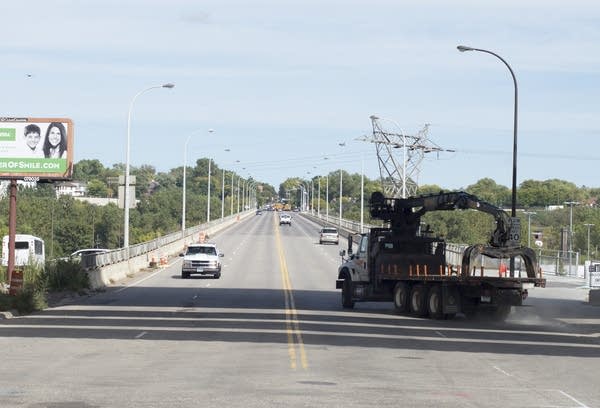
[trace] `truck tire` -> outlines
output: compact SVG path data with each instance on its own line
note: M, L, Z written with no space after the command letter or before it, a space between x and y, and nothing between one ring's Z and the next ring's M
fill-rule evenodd
M352 294L353 290L352 285L352 281L349 275L346 273L344 280L342 291L342 304L343 308L352 309L355 303L352 298Z
M430 318L435 319L440 319L444 317L443 312L442 293L440 285L433 285L429 290L427 298L427 307L428 313Z
M409 292L410 294L409 286L404 282L398 282L395 286L393 292L393 296L394 304L396 312L401 313L405 313L409 311Z
M186 272L181 271L183 272L181 272L181 277L182 279L186 279L190 277L190 274Z
M410 295L410 310L415 316L424 317L427 313L427 288L422 284L417 284L412 287Z

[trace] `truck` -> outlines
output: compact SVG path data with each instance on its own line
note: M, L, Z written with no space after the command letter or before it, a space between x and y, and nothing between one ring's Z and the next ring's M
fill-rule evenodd
M509 216L505 211L470 194L459 191L404 198L386 198L381 192L373 192L369 202L371 217L383 221L383 227L371 228L369 232L358 235L357 252L353 253L354 236L349 234L347 251L341 250L342 263L338 269L336 288L341 289L342 307L353 308L356 302L373 301L392 301L397 312L436 319L451 318L460 312L468 318L479 316L502 322L510 313L512 306L520 306L531 288L546 286L535 253L531 248L520 245L520 223L518 218ZM422 228L421 217L429 211L468 210L483 211L495 218L495 227L487 244L463 245L450 244L427 228Z

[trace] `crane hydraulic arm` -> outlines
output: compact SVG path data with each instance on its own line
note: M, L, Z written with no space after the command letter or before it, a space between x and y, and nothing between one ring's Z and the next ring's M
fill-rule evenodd
M426 212L455 210L460 209L472 209L490 214L495 218L496 226L488 243L494 247L509 247L518 246L520 223L514 220L503 210L472 195L465 192L449 192L401 199L397 198L385 198L381 192L375 192L371 195L370 208L371 216L389 223L391 228L395 233L406 236L416 236L420 223L420 219Z

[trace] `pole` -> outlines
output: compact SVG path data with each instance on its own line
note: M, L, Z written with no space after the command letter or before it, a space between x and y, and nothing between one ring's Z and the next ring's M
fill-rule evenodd
M237 212L239 215L240 209L240 176L238 176L237 185Z
M124 224L123 233L124 235L123 244L124 249L129 247L129 212L130 200L129 193L130 151L131 129L131 119L133 107L136 100L140 95L152 89L161 88L173 88L175 84L168 83L158 86L154 86L144 89L136 94L133 98L130 104L128 113L127 132L126 157L126 164L124 180Z
M224 219L224 207L225 189L225 169L222 169L222 192L221 215L221 219Z
M531 216L536 214L538 213L534 212L525 211L524 214L526 214L528 217L528 247L531 247Z
M234 191L234 174L232 170L231 177L231 209L230 214L232 217L233 213L233 209Z
M7 274L7 281L10 286L13 271L15 266L15 250L16 228L17 206L17 179L11 179L10 182L9 211L9 244L8 251Z
M210 221L210 211L211 191L211 165L212 159L209 159L208 168L208 182L207 203L207 223L211 222Z
M361 234L363 233L364 219L364 153L361 162L361 195L360 216L360 230Z
M518 90L517 81L513 71L509 64L500 56L492 51L459 45L457 48L460 52L469 51L477 51L490 54L498 58L508 69L512 77L514 86L514 104L513 127L513 153L512 186L511 215L512 219L516 217L517 183L517 140L518 106ZM511 257L510 262L511 277L514 277L514 257Z
M321 180L321 176L319 176L318 181L318 190L317 207L317 214L320 219L320 194Z
M571 276L572 262L572 251L573 229L573 205L578 204L580 204L578 202L570 201L569 202L565 202L565 204L570 206L570 217L569 238L569 250L568 248L569 256L569 264L568 275Z
M329 223L329 175L328 173L326 180L326 218Z
M341 227L342 219L342 210L343 212L342 203L343 196L342 183L342 169L340 169L340 180L339 199L340 203L339 204L339 224Z
M190 134L186 140L184 147L184 160L183 173L182 190L183 188L182 195L182 219L181 226L182 236L185 236L186 220L186 181L187 159L187 146L192 134Z
M583 225L586 226L588 231L587 232L587 260L590 261L590 228L596 224L593 224L587 223Z

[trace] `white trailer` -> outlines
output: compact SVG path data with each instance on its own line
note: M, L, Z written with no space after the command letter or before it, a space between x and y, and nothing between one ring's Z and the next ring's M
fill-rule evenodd
M22 234L15 234L15 266L21 266L33 264L44 266L45 261L45 248L44 241L40 238L32 235ZM8 266L8 259L9 235L4 235L2 242L2 266Z

